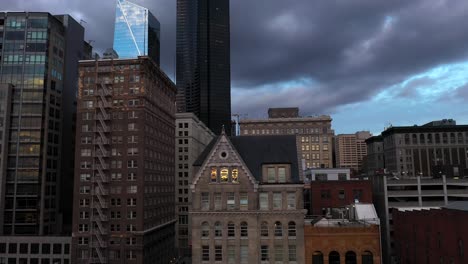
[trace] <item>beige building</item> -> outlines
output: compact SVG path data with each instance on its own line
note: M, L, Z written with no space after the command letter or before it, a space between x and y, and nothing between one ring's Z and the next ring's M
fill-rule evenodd
M372 135L369 131L361 131L354 134L341 134L336 136L335 139L336 163L336 167L341 168L348 168L358 172L362 170L362 165L363 159L367 154L367 146L365 140L371 137Z
M212 142L194 164L195 175L191 186L193 201L192 210L190 211L192 231L192 263L304 263L304 239L303 234L305 210L303 208L303 185L300 179L294 136L282 136L228 137L223 133Z
M192 194L189 190L192 179L193 172L192 165L198 157L215 136L211 130L192 113L176 113L176 155L175 160L176 166L175 170L176 174L176 187L175 191L176 201L176 213L178 221L176 225L176 243L178 250L180 256L188 256L191 252L189 245L191 231L189 223L188 213L191 207L192 201Z
M301 169L310 168L329 168L333 167L332 144L332 140L334 136L334 131L331 127L332 118L327 115L308 117L300 117L298 108L270 108L268 111L269 119L246 119L240 120L240 132L242 136L288 135L295 135L297 142L297 150L300 161L300 165Z

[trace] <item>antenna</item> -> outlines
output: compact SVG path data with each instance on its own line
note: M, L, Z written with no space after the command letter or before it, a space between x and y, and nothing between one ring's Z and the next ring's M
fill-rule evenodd
M87 22L85 20L81 19L80 20L80 25L83 25L83 23L87 24Z

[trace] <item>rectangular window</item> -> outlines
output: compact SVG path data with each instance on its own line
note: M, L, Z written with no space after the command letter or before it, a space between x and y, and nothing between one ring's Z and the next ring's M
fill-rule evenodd
M287 209L296 209L296 194L294 193L288 193L287 195L287 199L288 205Z
M345 173L338 173L338 180L343 181L347 180L347 174Z
M315 177L316 180L319 181L327 181L328 179L328 175L325 173L317 173Z
M260 206L260 210L268 210L269 208L269 204L268 193L264 192L263 192L259 194Z
M233 245L228 245L227 248L227 256L228 264L234 264L236 263L235 246Z
M264 261L268 261L269 259L269 250L268 245L262 245L261 248L261 260Z
M248 257L249 253L248 250L248 246L246 245L241 245L240 248L240 263L243 264L248 264Z
M284 261L283 260L283 245L276 245L274 246L275 250L275 261L280 262Z
M339 199L345 199L345 191L343 190L339 190Z
M267 170L267 181L270 183L274 183L276 181L275 168L273 167L268 167Z
M202 261L209 261L209 257L210 253L209 250L209 246L202 246Z
M222 261L222 246L220 245L215 245L215 261Z
M279 167L278 170L278 180L281 184L282 183L286 182L286 168L284 167Z
M201 195L201 209L204 210L209 210L209 193L207 192L203 192Z
M296 250L296 245L289 245L289 261L297 261Z
M227 195L227 209L230 210L234 210L235 208L235 196L234 192L228 192Z
M222 198L221 193L215 193L214 200L214 209L217 210L221 210L222 206Z
M273 209L282 209L282 193L278 192L274 192L276 193L273 193Z
M248 194L246 193L240 193L240 210L248 210Z

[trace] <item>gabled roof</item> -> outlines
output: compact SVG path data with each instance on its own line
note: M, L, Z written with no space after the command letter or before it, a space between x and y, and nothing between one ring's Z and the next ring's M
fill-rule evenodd
M300 183L299 168L297 153L296 140L296 136L281 136L244 136L230 137L229 139L236 150L257 181L261 182L262 170L262 165L267 164L290 164L291 168L291 179L293 183ZM218 140L218 138L214 138L194 163L193 166L201 166L206 159Z

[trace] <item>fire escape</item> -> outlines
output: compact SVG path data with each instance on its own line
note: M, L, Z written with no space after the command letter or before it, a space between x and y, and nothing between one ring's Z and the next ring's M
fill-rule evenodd
M110 118L109 109L112 106L108 99L111 95L108 85L109 83L102 81L96 95L97 99L97 105L95 119L95 134L94 149L95 156L93 182L94 184L92 193L93 197L91 207L92 207L91 228L92 235L91 244L91 255L89 259L89 263L108 263L106 251L107 247L107 239L104 238L108 235L106 225L108 218L106 212L108 208L107 200L108 192L107 184L109 183L109 149L110 139L109 135L110 131L109 122Z

